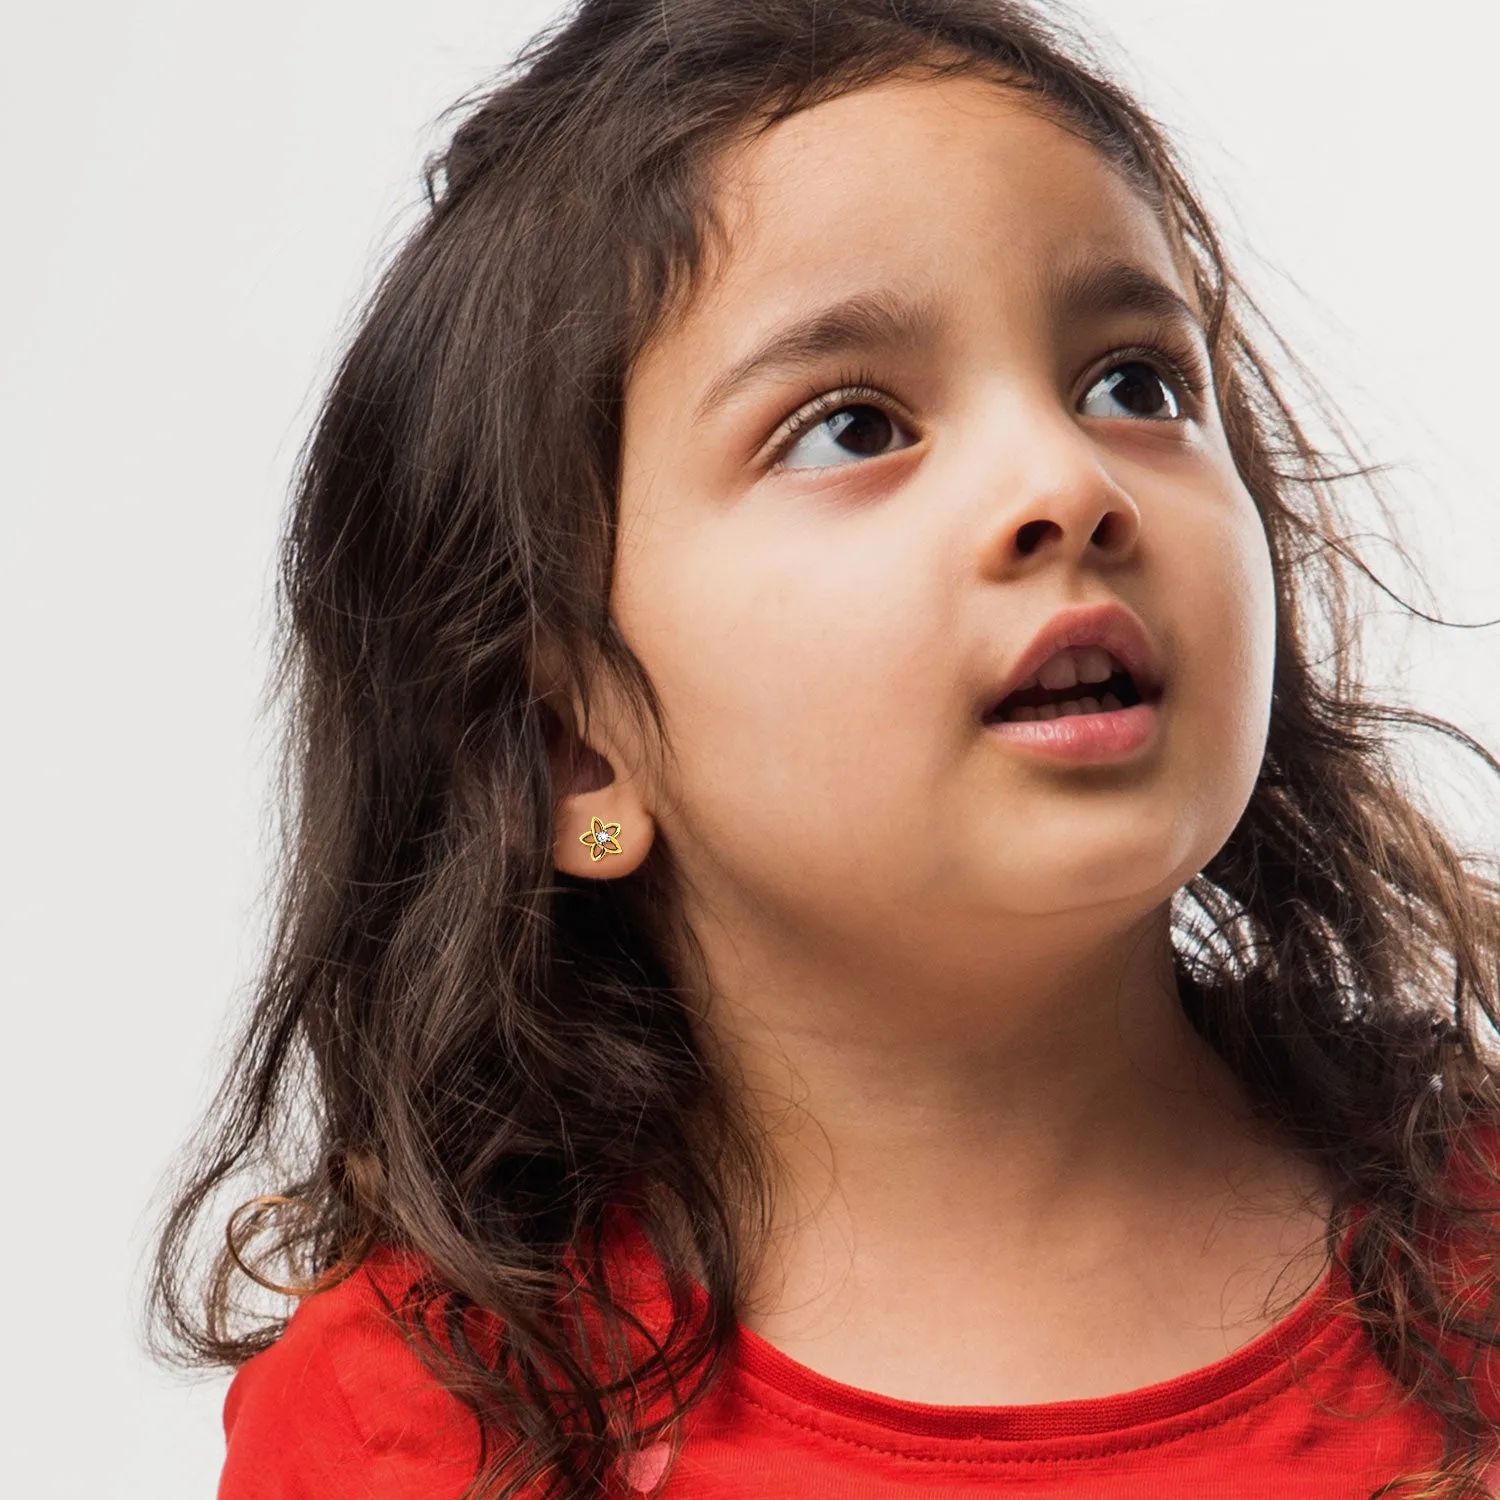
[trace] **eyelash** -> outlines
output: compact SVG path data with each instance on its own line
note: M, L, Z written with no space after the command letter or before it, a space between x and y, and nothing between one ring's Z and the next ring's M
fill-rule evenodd
M1160 375L1164 375L1176 384L1185 414L1198 414L1209 389L1209 376L1202 354L1193 342L1165 331L1150 340L1112 351L1098 367L1099 375L1116 365L1136 361L1152 364Z
M811 394L803 406L783 423L780 436L776 438L769 462L770 466L776 466L802 436L837 411L852 405L873 405L891 416L907 420L904 411L875 382L875 376L862 368L839 374L834 388Z
M872 405L894 418L909 422L904 409L876 384L876 377L863 367L840 374L835 387L815 393L784 424L767 464L774 468L802 436L837 411L853 405ZM1163 334L1152 340L1114 350L1098 365L1095 380L1113 366L1136 361L1150 364L1176 388L1186 415L1198 413L1208 388L1208 379L1202 356L1190 341Z

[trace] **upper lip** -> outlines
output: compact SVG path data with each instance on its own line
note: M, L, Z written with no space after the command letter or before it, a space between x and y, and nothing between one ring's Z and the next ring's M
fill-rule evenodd
M1114 602L1066 609L1049 619L1013 664L1005 681L985 697L982 712L989 714L1058 651L1095 645L1105 649L1128 671L1144 701L1154 699L1160 692L1160 675L1155 650L1145 628L1127 608Z

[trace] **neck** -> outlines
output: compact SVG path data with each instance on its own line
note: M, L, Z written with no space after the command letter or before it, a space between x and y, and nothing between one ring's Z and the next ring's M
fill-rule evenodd
M716 983L698 1022L704 1044L767 1136L777 1172L771 1237L756 1265L747 1321L767 1334L814 1338L828 1319L849 1320L851 1299L919 1272L934 1286L950 1273L1034 1288L1038 1268L1132 1256L1171 1262L1170 1246L1209 1232L1224 1211L1254 1200L1280 1237L1291 1222L1299 1246L1314 1240L1324 1218L1315 1171L1257 1127L1239 1085L1181 1012L1170 957L1168 914L1164 908L1085 933L1059 920L1035 923L989 956L923 942L921 961L906 967L882 951L869 964L833 963L786 936L757 944L738 926L733 945L702 944ZM1267 1262L1273 1282L1287 1267Z
M1150 1130L1164 1113L1178 1116L1191 1099L1218 1113L1240 1108L1234 1082L1182 1013L1172 968L1164 910L1086 935L1059 922L981 956L947 947L939 961L926 952L908 968L881 951L867 965L806 958L787 937L753 947L737 930L733 966L721 962L699 1024L706 1045L777 1141L792 1142L808 1130L827 1137L843 1161L931 1151L947 1161L992 1162L1001 1149L1011 1180L1036 1175L1055 1183L1056 1168L1121 1136Z

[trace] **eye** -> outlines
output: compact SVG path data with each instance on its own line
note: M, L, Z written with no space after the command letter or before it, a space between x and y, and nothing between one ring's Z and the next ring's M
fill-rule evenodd
M782 467L800 469L830 467L877 456L909 445L914 440L879 406L860 402L841 405L821 416L814 413L802 428L800 434L784 451L779 461Z
M1083 414L1100 417L1129 417L1172 421L1181 415L1182 405L1172 385L1151 365L1141 360L1130 360L1115 365L1096 381L1082 399L1078 410Z

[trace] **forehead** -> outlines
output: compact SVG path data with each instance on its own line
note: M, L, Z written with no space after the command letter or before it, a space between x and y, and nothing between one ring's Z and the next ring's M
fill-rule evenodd
M685 352L683 338L710 355L812 305L860 294L990 303L992 312L1034 306L1057 266L1087 260L1135 262L1172 286L1186 290L1165 233L1150 206L1092 145L1046 116L1023 92L985 77L969 74L937 78L890 79L822 102L722 151L710 178L715 227L692 295L662 332L674 364Z

